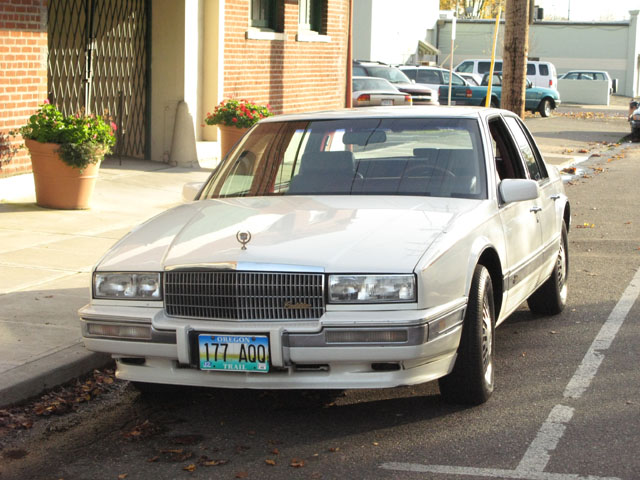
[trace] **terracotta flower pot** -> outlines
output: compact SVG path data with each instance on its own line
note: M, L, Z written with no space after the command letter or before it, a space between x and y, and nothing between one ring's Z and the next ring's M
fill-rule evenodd
M218 125L220 132L220 136L221 158L222 159L249 129L247 128L239 128L226 126L222 125Z
M31 155L32 167L34 178L37 205L48 208L61 209L90 209L90 201L98 175L100 162L88 165L81 173L80 169L71 167L62 161L57 152L59 145L54 143L43 143L26 139L25 143Z

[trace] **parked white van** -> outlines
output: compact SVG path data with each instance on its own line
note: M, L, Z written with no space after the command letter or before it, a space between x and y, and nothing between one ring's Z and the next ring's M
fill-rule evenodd
M533 86L548 88L557 89L557 74L555 66L551 62L533 61L527 61L527 78L532 82ZM458 73L468 73L473 75L480 83L484 74L490 72L490 59L469 59L463 61L455 67L454 71ZM498 72L502 71L502 59L496 59L493 71Z

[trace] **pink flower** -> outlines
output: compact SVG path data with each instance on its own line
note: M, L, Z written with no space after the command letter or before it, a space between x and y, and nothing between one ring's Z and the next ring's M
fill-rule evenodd
M111 128L113 131L117 131L117 126L113 121L111 122L110 123Z
M45 98L44 103L45 104L50 104L49 100L47 99L49 98Z

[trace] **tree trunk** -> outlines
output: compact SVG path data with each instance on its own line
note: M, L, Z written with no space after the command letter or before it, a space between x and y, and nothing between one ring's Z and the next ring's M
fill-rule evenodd
M528 53L528 39L529 25L528 21L529 11L529 0L508 0L506 4L505 17L505 31L503 51L503 73L501 103L501 108L509 110L524 118L526 85L526 68Z

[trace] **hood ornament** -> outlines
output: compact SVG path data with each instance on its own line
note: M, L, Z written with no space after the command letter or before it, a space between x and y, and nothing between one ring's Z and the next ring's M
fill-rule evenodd
M241 250L247 250L246 245L250 242L252 237L250 232L248 231L238 231L236 235L236 238L238 242L242 244L242 246Z

